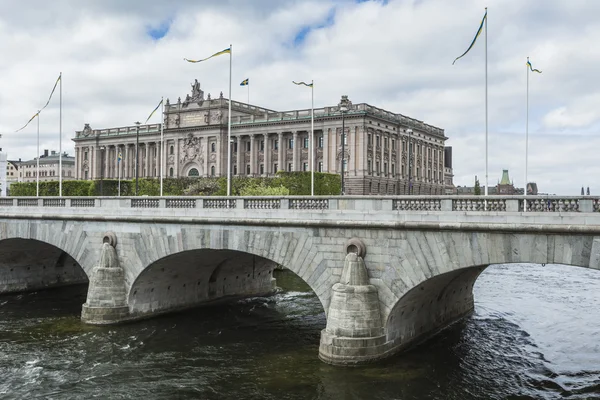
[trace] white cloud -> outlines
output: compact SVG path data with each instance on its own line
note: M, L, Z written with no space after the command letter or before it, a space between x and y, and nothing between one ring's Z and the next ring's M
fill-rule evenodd
M182 57L203 57L234 44L233 97L245 101L247 91L237 85L243 78L251 78L251 102L264 107L283 110L308 107L310 96L289 81L315 79L315 106L335 105L344 93L355 103L364 102L413 117L445 129L454 153L455 183L471 185L476 174L484 181L484 67L483 36L469 54L452 66L452 60L466 49L475 32L486 4L483 0L464 0L459 3L441 0L356 2L339 0L177 1L65 0L0 3L0 111L0 132L5 134L0 143L12 158L32 158L36 155L35 124L18 134L9 133L22 126L45 101L59 72L64 72L63 146L72 152L71 136L87 122L96 128L126 125L145 118L162 95L174 101L188 92L190 82L197 78L205 91L217 96L222 90L227 97L228 63L225 56L200 65L184 63ZM516 185L524 185L524 156L526 56L544 73L530 76L530 141L529 176L545 193L578 194L582 184L600 192L596 154L600 144L600 98L595 80L600 59L600 28L596 22L600 3L581 0L506 0L489 8L489 182L494 185L507 167ZM41 117L41 148L58 149L58 100L57 96ZM169 24L167 35L156 42L148 34L149 29ZM307 30L301 44L294 46L294 38L303 29Z

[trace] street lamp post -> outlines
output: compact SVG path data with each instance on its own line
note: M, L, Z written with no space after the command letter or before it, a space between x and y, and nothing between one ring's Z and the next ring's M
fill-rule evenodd
M345 170L344 166L345 158L345 143L346 139L345 128L345 114L348 110L348 97L345 95L343 95L339 104L339 110L342 115L342 128L341 139L342 143L341 162L341 195L345 195Z
M408 180L409 184L408 193L410 195L412 191L412 155L411 138L413 131L412 129L407 129L406 132L408 135L408 151L409 155L408 162L409 163L408 168L408 176L409 174Z
M99 195L103 196L103 181L104 173L105 153L105 146L101 146L100 148L101 152L101 165L100 184L100 190L101 194Z
M138 196L138 188L139 190L138 182L139 156L138 158L139 153L138 148L139 150L139 128L141 123L138 121L139 122L135 122L136 126L136 142L135 163L135 178L136 182L135 191L135 196Z

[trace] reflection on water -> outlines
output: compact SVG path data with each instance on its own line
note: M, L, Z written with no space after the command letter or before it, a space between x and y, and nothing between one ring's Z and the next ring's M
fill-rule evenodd
M475 286L476 312L412 352L377 365L351 369L328 366L317 359L320 331L326 325L321 303L302 281L290 272L277 272L278 285L283 288L276 296L245 300L231 304L199 309L115 327L92 327L81 324L78 318L86 293L86 287L61 288L57 290L0 297L0 398L36 397L58 399L102 398L189 399L201 398L274 399L550 399L565 397L573 399L600 398L600 272L570 267L549 265L503 265L487 268Z

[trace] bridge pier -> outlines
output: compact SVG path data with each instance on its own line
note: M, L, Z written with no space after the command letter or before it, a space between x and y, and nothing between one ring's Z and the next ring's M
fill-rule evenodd
M332 294L328 315L326 328L322 331L319 352L319 358L326 363L337 365L356 365L380 359L387 349L386 338L382 322L377 288L369 283L368 275L363 258L365 250L364 245L355 239L351 239L350 244L355 252L350 252L346 255L340 282L333 285Z
M116 244L116 237L113 233L109 233L104 236L99 262L93 270L88 289L87 301L82 307L81 318L83 322L94 325L100 325L113 324L125 321L129 319L129 307L127 303L127 293L124 270L120 266L115 248Z

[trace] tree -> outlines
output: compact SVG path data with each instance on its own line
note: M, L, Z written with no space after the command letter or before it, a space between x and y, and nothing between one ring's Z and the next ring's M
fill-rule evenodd
M481 189L479 181L477 178L478 177L475 177L474 194L477 195L481 195Z

